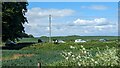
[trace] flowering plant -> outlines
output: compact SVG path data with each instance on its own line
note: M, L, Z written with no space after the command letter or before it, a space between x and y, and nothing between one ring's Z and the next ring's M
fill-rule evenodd
M85 48L81 45L81 48L77 48L77 47L70 46L70 49L76 50L74 49L79 49L79 52L77 53L75 53L71 51L62 51L61 55L65 58L65 62L68 62L69 63L68 66L117 66L118 64L117 60L118 62L118 56L116 55L117 53L117 48L114 47L110 48L107 46L106 47L103 51L99 50L101 49L97 47L97 51L92 50L94 49L89 49L89 50Z

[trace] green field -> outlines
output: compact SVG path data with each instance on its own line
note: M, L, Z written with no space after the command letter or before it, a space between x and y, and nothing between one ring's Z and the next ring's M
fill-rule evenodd
M39 62L43 65L41 66L79 66L78 62L79 63L83 66L88 66L92 65L99 66L116 66L120 63L118 63L117 50L118 44L117 37L90 37L92 36L86 37L72 37L68 36L70 37L55 37L51 38L61 39L67 41L67 43L54 44L52 43L38 43L31 45L27 47L25 47L19 50L2 50L2 59L1 58L0 60L2 60L2 64L4 66L37 66L38 61ZM71 41L70 43L70 40L79 39L77 38L81 38L85 40L92 40L85 43L74 43ZM37 39L39 38L23 38L23 39L18 42L37 42ZM79 54L81 57L81 58L73 60L73 57L71 56L69 56L69 52L73 52L71 54L76 56L76 58ZM108 39L110 40L106 42L93 41L101 38ZM45 40L49 38L47 38L40 38ZM66 53L65 57L63 57L63 54ZM83 61L78 61L78 60L82 60ZM94 59L95 61L95 62L93 61ZM84 58L87 57L89 58ZM71 48L72 47L74 48ZM90 54L87 54L88 53ZM66 59L67 58L69 59ZM94 64L91 64L92 63Z
M118 36L78 36L75 35L71 36L61 36L51 37L53 39L63 40L69 42L69 41L73 41L77 39L90 40L97 40L101 39L114 40L118 39ZM49 37L44 37L43 35L43 37L29 38L24 38L19 40L18 42L37 42L38 39L40 39L44 41L48 42L49 38Z

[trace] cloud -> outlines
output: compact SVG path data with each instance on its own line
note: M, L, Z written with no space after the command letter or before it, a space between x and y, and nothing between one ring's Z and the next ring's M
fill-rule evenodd
M72 22L72 19L70 23L63 22L65 23L52 22L52 36L59 36L72 35L76 35L87 36L91 36L98 35L96 36L105 35L115 35L117 34L117 30L118 30L117 24L112 24L115 22L109 22L108 19L104 18L96 18L91 20L90 18L90 20L80 19L79 18L77 19L73 21ZM45 21L47 20L44 20L37 23L38 22L31 22L27 24L23 25L25 26L25 30L28 34L32 34L37 37L44 36L49 36L49 26L48 22ZM58 19L57 21L59 21Z
M49 34L49 26L48 28L49 24L48 15L51 14L52 16L52 20L60 18L64 18L64 17L72 15L75 11L70 9L50 9L36 8L33 8L29 9L26 15L29 22L30 23L25 23L24 25L26 33L31 34L35 35L33 36L38 36L38 37L42 35L44 35L48 36ZM60 27L62 24L57 23L57 24L52 22L52 30L54 27L55 30L53 31L61 29L62 30Z
M110 31L111 28L115 28L113 29L117 28L117 25L113 25L109 24L110 25L98 26L94 26L94 28L100 30L98 31L104 30L108 30L109 29Z
M41 24L39 25L44 26L48 25L48 18L50 13L52 16L52 20L58 18L60 18L72 15L75 11L71 9L47 9L39 8L35 7L35 8L28 9L28 13L27 11L26 15L30 25L31 23L32 25L37 24Z
M81 19L77 18L79 19L74 20L72 26L69 27L75 27L73 28L74 30L71 29L73 32L75 29L76 33L84 36L85 35L94 36L98 36L105 35L103 36L111 35L109 36L116 35L117 35L118 31L118 26L117 22L109 21L111 20L106 18L102 18L88 19Z
M100 10L105 10L109 8L109 7L102 5L92 5L90 6L81 6L81 8L87 9Z
M31 34L35 36L40 37L42 35L46 35L47 37L48 34L48 30L49 32L47 24L46 26L42 26L38 24L34 24L34 25L30 23L28 24L24 24L25 28L25 32L29 34Z
M118 32L116 32L117 28L117 25L115 24L113 24L113 22L106 18L102 18L88 19L77 18L73 20L74 19L69 19L69 17L73 14L74 14L75 11L70 9L51 9L35 8L31 8L33 9L29 9L29 10L26 16L27 16L29 23L26 23L24 24L26 33L31 34L32 34L36 37L45 36L49 36L49 24L48 15L51 14L52 14L52 36L57 36L74 35L88 36L101 35L114 35Z
M49 9L37 8L31 8L33 9L29 9L26 15L34 17L38 17L39 18L44 17L48 17L49 14L50 16L50 14L54 17L61 17L68 16L72 15L75 11L70 9L51 9L53 8Z
M72 22L76 25L87 26L102 25L106 25L111 23L105 18L96 18L92 20L86 20L77 18L79 19L76 20Z

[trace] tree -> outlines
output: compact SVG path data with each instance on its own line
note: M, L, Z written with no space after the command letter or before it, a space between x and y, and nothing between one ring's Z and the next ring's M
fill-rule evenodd
M29 35L25 33L23 33L20 35L24 38L29 38Z
M27 13L27 8L28 2L2 2L2 41L4 42L8 40L8 39L14 41L19 39L17 38L22 38L22 34L25 33L23 25L25 22L28 22L26 17L25 16L26 11Z
M28 36L29 38L33 38L35 37L31 34L29 34Z

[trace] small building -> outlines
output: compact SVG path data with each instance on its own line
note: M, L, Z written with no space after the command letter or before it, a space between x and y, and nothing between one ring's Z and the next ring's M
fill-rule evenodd
M76 39L75 42L76 43L83 42L87 42L84 40L80 39Z

